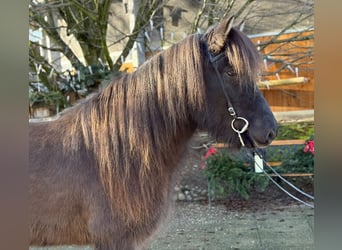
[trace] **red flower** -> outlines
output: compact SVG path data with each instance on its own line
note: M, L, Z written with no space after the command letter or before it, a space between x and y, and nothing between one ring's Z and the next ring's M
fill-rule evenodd
M217 153L219 151L216 148L212 147L210 147L203 158L202 157L202 161L201 168L204 169L206 165L205 164L206 160L211 156Z
M312 140L310 140L306 142L303 150L305 152L310 152L313 156L314 154L314 141Z

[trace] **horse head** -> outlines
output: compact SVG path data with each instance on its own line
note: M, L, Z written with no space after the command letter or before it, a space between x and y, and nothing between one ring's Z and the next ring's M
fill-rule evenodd
M261 147L270 144L277 134L277 123L273 114L268 104L257 86L258 75L260 72L260 56L255 46L249 38L233 25L234 18L231 17L211 28L202 36L201 41L203 50L206 55L203 64L203 70L206 92L206 113L203 117L199 118L200 127L207 129L217 140L228 142L231 147L238 148L242 145L249 147Z

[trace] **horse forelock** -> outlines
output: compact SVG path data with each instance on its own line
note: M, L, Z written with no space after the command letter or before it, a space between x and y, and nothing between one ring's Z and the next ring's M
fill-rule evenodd
M261 66L261 57L252 41L244 34L236 28L232 28L229 33L228 38L226 42L226 48L225 52L229 62L237 74L241 78L247 78L251 83L256 84L260 72Z
M143 64L133 74L126 74L115 80L101 92L77 107L72 114L74 122L69 129L70 133L78 134L78 136L65 138L65 143L76 148L83 143L95 158L100 179L108 195L121 207L112 207L119 211L132 221L144 221L149 215L143 213L154 213L151 209L151 204L160 201L158 197L165 197L167 190L158 190L158 187L163 187L168 181L164 172L169 170L166 165L177 164L176 159L179 149L175 147L176 133L188 133L179 131L184 123L189 123L189 111L203 107L205 97L200 44L198 35L194 35L185 39L171 48L162 52ZM157 187L150 188L151 183ZM184 126L187 130L189 125ZM162 191L163 195L157 194Z

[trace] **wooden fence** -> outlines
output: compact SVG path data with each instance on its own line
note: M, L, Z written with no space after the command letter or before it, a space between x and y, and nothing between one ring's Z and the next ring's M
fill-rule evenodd
M276 140L272 142L270 146L280 146L299 145L303 145L305 144L305 140L299 139L295 139L291 140ZM311 172L307 173L299 172L292 172L290 173L282 173L281 176L286 177L313 177L315 173ZM260 172L261 173L264 168L264 164L261 159L258 157L261 160L256 160L256 158L254 158L254 167L256 172ZM282 165L282 161L275 161L277 162L272 161L268 161L266 157L265 162L266 160L265 164L267 164L272 167L277 167ZM223 143L215 143L211 146L219 149L228 148L228 145L227 145ZM276 177L276 175L274 174L270 174L271 176Z

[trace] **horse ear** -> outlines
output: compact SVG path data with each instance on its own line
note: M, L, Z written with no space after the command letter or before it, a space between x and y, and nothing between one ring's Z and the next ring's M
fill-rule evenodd
M245 20L244 20L240 22L237 26L238 29L242 32L243 32L245 25Z
M233 16L226 19L217 25L212 32L213 32L211 37L208 42L208 48L211 53L216 54L220 51L222 50L225 45L228 35L233 26L234 18L234 16Z
M236 17L232 16L230 17L229 17L219 24L218 25L215 30L215 34L222 36L223 40L226 40L228 35L230 31L233 26L233 23L235 18Z

